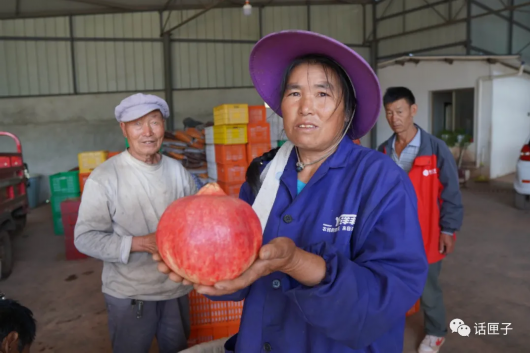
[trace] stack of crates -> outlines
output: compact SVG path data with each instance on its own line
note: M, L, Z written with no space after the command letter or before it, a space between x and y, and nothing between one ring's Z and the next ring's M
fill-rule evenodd
M55 174L49 177L51 197L51 203L53 215L54 230L56 235L64 235L64 228L62 220L61 207L61 203L66 200L79 197L80 195L79 171L69 171Z
M99 165L106 161L109 157L109 151L92 151L90 152L83 152L78 154L79 176L80 192L82 193L87 179L92 171Z
M223 190L229 195L238 197L240 188L245 180L245 175L248 164L246 149L249 117L247 104L224 104L213 109L214 121L214 126L207 128L205 132L207 161L208 167L208 176L212 181L216 181Z
M240 321L244 302L220 301L212 301L193 290L189 294L191 329L190 336L187 343L189 347L202 343L222 338L229 337L237 333L239 330Z
M265 106L249 106L249 122L247 130L247 159L249 164L256 158L271 150L271 143L270 126L267 120L266 110Z

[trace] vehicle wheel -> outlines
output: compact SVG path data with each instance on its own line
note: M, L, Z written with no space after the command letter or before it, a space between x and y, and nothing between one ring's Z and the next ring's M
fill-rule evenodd
M8 231L11 237L13 238L22 234L26 225L27 220L27 216L25 213L24 215L18 216L16 216L14 220L15 220L16 229L12 231Z
M0 262L1 268L0 266L1 278L2 280L8 278L11 274L13 267L13 251L10 237L8 233L4 231L0 231Z
M530 210L530 195L521 194L517 192L515 192L515 206L517 209L524 210Z

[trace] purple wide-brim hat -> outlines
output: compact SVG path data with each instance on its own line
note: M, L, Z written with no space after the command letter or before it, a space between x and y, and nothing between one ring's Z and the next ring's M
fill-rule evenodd
M368 63L358 54L353 50L340 42L328 37L314 32L299 30L287 30L270 34L261 39L253 48L250 57L249 67L251 78L256 89L262 98L278 115L282 117L280 91L284 73L291 62L297 58L309 54L318 54L328 56L340 65L348 75L356 92L357 106L354 118L348 134L352 139L360 138L370 131L377 121L381 106L381 92L377 77Z

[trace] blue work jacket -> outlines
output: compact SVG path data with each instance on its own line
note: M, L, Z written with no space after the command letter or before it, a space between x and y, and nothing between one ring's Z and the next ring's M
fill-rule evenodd
M356 145L348 139L343 139L336 152L323 163L301 192L297 194L296 154L294 149L280 179L280 186L264 232L263 245L278 237L290 237L300 248L325 258L327 269L324 281L313 287L304 286L286 274L276 272L261 278L249 287L230 295L209 298L215 300L245 300L239 333L225 345L227 352L247 353L268 352L303 353L348 353L359 352L382 353L402 353L406 312L414 305L423 291L428 268L418 216L416 194L407 174L388 157L376 151ZM240 198L251 204L256 199L246 182L240 193Z

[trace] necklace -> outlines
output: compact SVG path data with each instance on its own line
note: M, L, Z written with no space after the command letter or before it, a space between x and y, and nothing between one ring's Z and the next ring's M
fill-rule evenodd
M308 163L302 163L300 157L298 149L296 146L295 148L297 155L298 161L296 164L296 171L299 173L307 166L315 164L324 159L330 156L335 150L336 145L335 147L330 150L327 154L320 158L315 161Z

